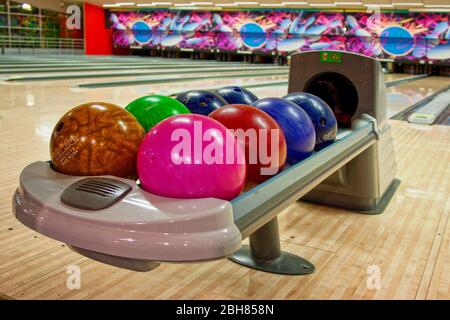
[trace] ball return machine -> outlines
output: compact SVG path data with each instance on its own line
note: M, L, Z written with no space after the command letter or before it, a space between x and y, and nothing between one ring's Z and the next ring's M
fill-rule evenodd
M156 196L143 190L132 180L108 176L82 177L61 174L53 170L49 162L36 162L25 167L20 177L20 185L13 195L12 206L16 218L26 226L46 236L65 243L73 250L89 258L111 265L136 271L150 271L163 262L178 263L214 260L226 257L244 266L277 274L298 275L313 273L315 266L301 257L281 251L277 217L280 212L300 199L371 213L381 212L396 189L394 150L389 126L386 121L385 86L381 65L377 60L357 54L335 51L313 51L293 55L291 61L288 92L305 91L321 96L338 114L344 112L348 117L348 123L340 128L335 143L303 160L229 202L213 198L201 199L175 199ZM242 240L249 237L249 245L242 245Z

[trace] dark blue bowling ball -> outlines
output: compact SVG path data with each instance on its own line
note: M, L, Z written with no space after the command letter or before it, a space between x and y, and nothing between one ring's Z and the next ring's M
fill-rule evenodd
M312 120L316 134L316 144L315 149L319 150L331 144L335 141L337 132L337 120L332 110L325 101L314 95L302 92L298 92L289 94L282 98L294 103L302 108Z
M284 134L287 146L287 163L294 164L307 157L313 152L315 144L315 132L313 124L306 112L295 104L286 100L279 98L266 98L255 101L252 105L262 110L267 113L278 123Z
M204 115L206 116L213 111L227 104L227 103L223 98L216 94L208 91L202 90L192 90L177 95L175 98L186 106L192 113Z
M219 89L217 92L223 99L227 101L228 104L245 104L249 105L258 100L258 97L250 91L244 88L237 86L229 86Z

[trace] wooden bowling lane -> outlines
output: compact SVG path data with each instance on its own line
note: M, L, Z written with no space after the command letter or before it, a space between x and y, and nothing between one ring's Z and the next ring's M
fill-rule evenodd
M256 87L248 89L255 94L258 98L275 97L281 97L287 94L287 84L279 84L281 85L268 86Z
M289 69L275 66L265 67L251 65L253 66L214 66L214 68L210 65L189 66L189 68L184 68L184 66L168 66L156 66L145 68L140 67L133 70L127 67L121 69L112 67L108 70L94 71L69 71L56 73L51 71L30 74L26 73L18 74L5 74L0 76L0 80L25 82L26 81L53 81L77 79L108 78L133 77L134 78L141 76L158 76L171 75L194 74L216 74L232 72L264 72L277 71L287 73Z
M150 86L162 83L167 85L165 86L170 86L174 83L181 82L192 82L201 81L204 83L208 83L212 80L223 78L229 78L237 81L241 78L252 78L264 76L275 76L288 77L288 72L282 72L278 70L260 70L245 72L230 70L217 72L214 69L214 72L207 74L197 74L193 73L191 74L175 75L153 76L127 77L119 77L104 79L99 78L97 79L90 79L83 81L79 81L75 84L80 88L85 89L92 89L92 90L105 87L119 87L142 86ZM207 89L211 86L207 85Z
M261 67L260 65L226 64L228 65L221 64L213 65L209 63L197 64L187 64L180 62L176 63L170 64L161 64L157 63L141 66L143 65L125 65L121 64L117 65L111 65L109 64L89 66L82 65L76 66L72 65L60 67L30 67L10 68L2 68L0 65L0 74L7 75L17 75L15 74L25 75L39 73L71 72L84 71L91 71L136 70L158 69L173 68L182 69L195 68L210 67L212 66L220 68L243 68L252 66ZM272 65L267 67L273 67Z
M0 65L0 71L4 72L7 71L16 71L32 69L44 69L79 68L109 67L111 68L120 66L137 67L165 66L174 66L176 65L191 66L191 67L204 65L225 66L246 66L242 63L232 63L228 64L223 62L195 62L191 61L187 62L180 59L172 62L163 61L147 62L119 62L111 63L107 62L99 63L69 63L47 64L12 64Z
M56 96L58 101L62 103L71 96L76 96L81 103L88 101L107 101L124 106L133 100L141 96L151 93L156 94L156 93L169 95L177 92L202 88L205 89L205 79L207 76L195 74L185 76L191 76L196 77L196 80L186 82L182 81L182 75L178 76L169 76L179 81L172 82L161 80L162 76L157 76L153 77L158 83L145 84L141 85L124 86L89 89L81 88L77 87L79 80L54 81L50 82L41 81L20 83L12 82L4 82L4 86L0 85L0 90L3 94L4 100L17 101L12 104L33 105L40 104L36 101L44 101L52 99ZM246 77L229 76L237 73L225 73L219 72L214 75L208 75L214 77L207 80L208 86L217 87L229 85L241 85L285 81L287 80L287 74L283 75L263 75L259 73L254 73ZM112 78L114 81L120 81L133 79L140 80L142 77L128 77L126 78ZM89 80L92 81L106 81L99 78ZM52 92L54 96L47 97L47 92ZM9 103L0 106L7 108ZM67 107L73 106L68 102ZM148 79L152 77L146 77Z
M34 112L48 112L52 121L57 121L57 117L61 116L67 110L77 105L90 101L104 101L113 103L124 106L135 99L144 95L157 93L162 94L171 94L174 92L210 87L218 87L230 85L242 85L283 81L287 81L287 75L281 76L262 76L256 75L252 77L246 77L220 78L207 80L207 86L204 79L186 82L162 83L148 85L132 86L124 86L108 88L82 89L70 85L71 82L66 81L38 82L16 83L0 83L0 94L3 100L0 106L0 115L7 110L13 113L9 116L13 118L20 117L20 113L27 113L30 106ZM55 109L55 105L60 106ZM47 127L46 131L51 130Z
M433 94L450 86L450 77L434 76L422 79L387 88L387 117L392 117Z
M24 67L22 68L37 66L42 66L51 67L75 65L79 66L106 65L128 65L139 64L143 65L150 64L162 64L166 65L171 64L201 64L206 62L204 61L187 59L188 58L174 59L168 59L156 57L154 58L146 57L148 58L138 57L125 57L118 59L110 59L107 57L100 59L79 59L71 57L63 58L56 60L47 60L34 56L24 60L0 58L0 68L7 68ZM205 61L207 62L218 64L226 64L226 62L212 61ZM244 64L241 62L235 62L232 64Z
M391 73L389 74L385 74L385 81L387 82L399 80L404 79L413 78L415 77L409 74L399 73Z
M6 55L0 56L0 64L15 62L25 64L30 64L42 62L53 63L69 63L73 62L88 63L98 63L131 62L135 62L139 61L141 62L164 61L169 63L176 60L182 60L195 62L197 60L193 60L185 58L181 59L171 58L154 57L142 56L116 56L112 55L108 56L103 55L99 56L73 55L64 55L62 54L57 56L47 55Z
M99 55L95 56L89 55L66 55L62 54L57 56L45 55L4 55L0 56L0 62L12 62L16 61L19 63L24 63L47 62L51 63L54 62L87 62L85 63L94 62L125 62L129 61L134 62L139 61L143 62L154 61L164 61L169 62L181 60L196 62L200 60L194 60L187 58L169 58L161 57L139 56L130 56L108 55Z
M0 56L0 64L9 64L14 63L27 65L25 64L49 63L47 64L58 63L111 63L120 62L118 63L127 62L142 62L165 61L169 63L176 59L169 59L158 57L151 57L129 56L93 56L71 55L62 55L59 57L52 57L45 55L38 55L20 56L7 55L3 56ZM189 60L188 58L183 60Z
M116 66L143 66L141 67L159 65L163 66L176 65L194 66L199 65L218 65L227 66L231 65L236 66L242 66L247 64L240 62L235 62L231 63L214 61L205 61L186 59L185 58L181 59L145 58L139 57L134 58L112 59L104 58L106 59L82 60L75 60L68 58L65 60L53 61L49 61L33 58L35 57L30 57L30 59L24 62L20 62L13 60L2 60L0 57L0 71L7 70L26 70L32 68L39 69L46 68L50 69L55 68L92 67L109 66L113 67Z

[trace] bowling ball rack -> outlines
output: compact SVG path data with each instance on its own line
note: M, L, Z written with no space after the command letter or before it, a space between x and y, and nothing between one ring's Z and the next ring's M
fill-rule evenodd
M90 258L112 265L137 271L149 271L163 262L187 262L219 259L232 255L230 260L262 270L286 274L306 274L314 271L314 266L304 259L281 251L277 222L277 215L308 192L327 177L376 142L376 132L371 122L367 122L352 132L342 131L333 145L316 153L229 202L217 199L172 199L156 196L141 189L135 181L111 176L82 177L62 174L52 169L50 162L35 162L26 167L21 174L19 187L13 196L13 210L16 218L28 227L46 236L66 243L75 251ZM98 209L99 199L105 199L104 195L98 195L98 188L89 191L89 183L101 184L104 178L110 184L105 186L105 192L121 184L127 186L125 194L111 195L110 206ZM248 237L253 248L241 245L242 240ZM80 195L72 195L76 189L83 191ZM67 194L72 196L67 200Z
M399 183L394 179L395 167L390 137L390 127L384 123L382 108L384 91L380 89L379 96L366 112L359 112L352 120L352 128L340 128L335 142L240 195L231 201L226 201L212 198L198 199L175 199L156 196L140 188L136 181L110 176L80 177L62 174L55 171L49 162L36 162L29 165L22 172L18 189L14 193L12 206L15 217L27 227L44 235L65 243L76 252L95 260L118 267L138 271L149 271L164 263L180 263L215 260L227 257L232 261L251 268L273 273L289 275L304 275L314 272L315 266L304 258L281 251L277 215L301 198L329 205L337 205L356 210L365 210L367 214L382 212ZM294 56L291 72L298 74L299 62L310 64L321 53L313 52ZM317 73L323 73L324 68L336 69L336 64L316 66ZM290 92L301 84L296 79L290 80ZM349 53L342 53L349 63L355 63ZM242 240L249 237L249 245L242 245ZM371 94L371 90L359 91L360 94ZM369 63L380 63L372 59ZM376 70L381 71L381 64Z

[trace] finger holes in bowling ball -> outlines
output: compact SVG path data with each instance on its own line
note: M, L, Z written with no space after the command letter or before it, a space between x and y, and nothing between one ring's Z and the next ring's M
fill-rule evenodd
M235 92L242 92L241 88L237 87L234 87L233 90Z
M339 127L351 128L351 119L357 110L358 102L358 94L356 89L350 79L343 75L335 72L327 72L318 75L310 80L305 87L304 91L310 93L319 97L327 103L332 109L336 117Z
M199 102L199 105L202 107L207 107L211 104L214 99L214 97L212 96L205 96L205 100Z
M326 124L326 119L322 117L323 118L320 118L319 122L321 126L325 126Z

